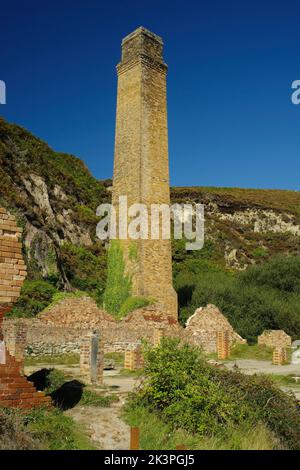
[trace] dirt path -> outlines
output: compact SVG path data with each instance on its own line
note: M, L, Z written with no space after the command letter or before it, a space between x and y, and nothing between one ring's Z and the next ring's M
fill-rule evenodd
M77 406L67 411L66 414L72 417L81 427L85 429L87 434L96 448L100 450L129 450L130 429L129 428L120 417L120 414L122 403L118 403L108 408L99 408L91 406Z
M83 406L77 405L64 413L74 419L74 420L86 434L90 439L95 448L99 450L128 450L130 445L130 429L121 418L121 409L125 402L127 396L134 388L137 378L135 375L128 375L120 373L120 367L114 370L104 371L104 381L103 386L89 386L90 389L99 392L116 395L119 399L119 401L106 408L91 406ZM54 368L61 371L75 379L80 380L80 370L78 366L54 365L44 364L42 365L25 367L25 373L29 375L38 370L45 368Z

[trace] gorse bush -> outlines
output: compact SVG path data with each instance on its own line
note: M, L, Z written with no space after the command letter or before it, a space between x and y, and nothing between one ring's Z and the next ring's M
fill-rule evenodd
M128 407L142 406L155 413L174 429L184 429L190 433L211 436L224 434L229 427L239 426L246 422L254 427L259 422L268 427L282 445L292 449L300 449L300 413L295 399L285 394L267 377L246 376L236 372L219 370L207 364L199 349L186 345L179 345L179 341L172 339L164 339L159 347L153 349L145 347L145 378L140 388L132 395Z

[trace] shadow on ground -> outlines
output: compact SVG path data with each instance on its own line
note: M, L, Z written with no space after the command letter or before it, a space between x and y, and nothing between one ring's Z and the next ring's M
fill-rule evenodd
M79 403L82 397L85 385L77 380L73 380L66 382L50 393L47 393L47 388L51 385L49 381L49 375L53 369L48 369L44 368L34 373L27 377L28 380L33 383L36 389L40 391L45 391L47 395L51 396L54 406L55 406L65 411L74 407Z

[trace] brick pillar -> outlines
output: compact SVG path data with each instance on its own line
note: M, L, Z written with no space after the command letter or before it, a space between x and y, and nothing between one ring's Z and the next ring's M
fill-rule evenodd
M222 360L226 359L230 357L230 335L228 330L224 331L218 331L217 334L217 357Z
M273 361L272 359L273 365L282 365L286 363L287 361L287 352L285 348L279 347L280 348L275 348L273 352Z
M156 328L154 329L153 338L153 343L154 347L155 347L159 346L164 335L164 330L161 328Z
M124 364L124 369L131 370L133 371L139 369L143 366L144 360L143 362L142 350L141 345L138 345L133 348L128 349L125 351Z
M91 383L99 384L103 383L104 352L103 342L100 335L100 333L98 330L88 334L82 338L80 353L80 369L81 373L86 380Z

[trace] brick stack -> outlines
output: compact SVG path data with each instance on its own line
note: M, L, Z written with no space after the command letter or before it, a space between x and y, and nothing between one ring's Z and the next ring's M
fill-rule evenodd
M155 347L159 346L164 335L164 333L163 329L159 328L155 328L154 330L153 337L153 343L154 347Z
M0 208L0 304L12 305L16 301L20 294L21 287L27 272L25 263L22 254L22 245L20 241L22 229L17 226L14 216L10 215L4 208Z
M278 347L274 349L273 354L273 365L282 365L286 363L287 363L287 352L286 348Z
M40 406L45 406L49 407L51 404L51 397L46 397L44 392L37 392L33 384L27 380L24 376L21 375L21 363L11 356L6 349L6 359L5 364L0 364L0 407L11 407L16 408L29 409Z
M124 360L124 369L134 371L143 367L144 361L142 353L142 350L140 344L133 349L129 349L125 351Z
M258 344L262 344L268 347L273 348L278 348L276 347L285 348L290 348L292 343L292 338L283 330L266 330L259 336L258 337Z
M222 360L227 359L230 357L230 332L228 331L218 331L217 334L217 355L218 359Z
M246 340L236 333L225 316L222 313L214 304L208 304L207 306L198 308L192 316L187 320L184 334L186 339L189 343L202 348L206 352L213 353L217 352L217 333L221 331L228 331L231 345L232 343L246 344Z

